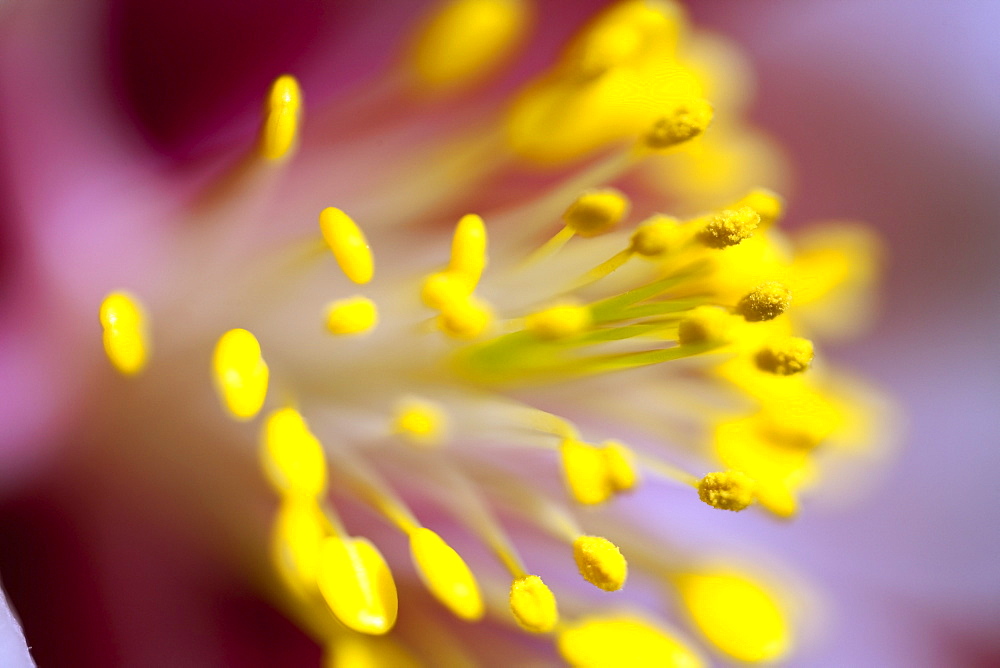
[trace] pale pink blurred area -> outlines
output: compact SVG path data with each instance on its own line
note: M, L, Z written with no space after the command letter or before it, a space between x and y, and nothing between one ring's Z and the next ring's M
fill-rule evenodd
M868 221L886 240L888 259L880 317L871 336L835 352L894 394L908 422L899 456L876 489L849 508L809 511L790 527L755 527L795 556L794 564L817 577L832 600L830 633L821 649L793 664L809 666L988 666L1000 664L1000 566L1000 510L995 483L1000 471L1000 354L997 350L1000 229L1000 42L996 40L1000 3L989 1L880 0L690 2L695 21L733 37L747 52L760 79L753 119L776 136L790 154L796 184L790 195L789 223L840 217Z

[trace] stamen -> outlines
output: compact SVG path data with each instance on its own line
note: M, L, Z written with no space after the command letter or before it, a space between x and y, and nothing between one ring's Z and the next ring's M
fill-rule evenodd
M317 498L325 491L327 478L325 456L322 445L309 429L302 415L294 408L284 408L272 412L267 418L262 429L261 460L263 469L276 490L283 494L297 494Z
M581 333L587 329L591 323L590 311L587 307L570 304L565 304L552 307L528 316L525 321L525 329L537 337L544 340L553 340L564 339Z
M628 491L636 484L637 478L631 453L624 445L611 441L605 443L601 448L573 439L564 439L560 445L560 454L565 482L573 498L582 505L595 505L604 502L616 493Z
M674 666L680 668L699 668L708 664L693 650L664 630L656 627L643 620L629 616L615 617L589 617L567 625L558 633L557 644L560 655L574 668L592 668L610 666Z
M755 483L750 477L740 471L710 472L698 482L698 492L700 500L715 508L732 511L740 511L745 509L753 502L755 494Z
M215 384L225 408L235 419L243 421L253 418L262 408L268 388L269 370L262 357L259 343L252 333L244 329L233 329L224 334L219 340L215 348L212 367Z
M260 131L259 148L261 157L273 161L288 157L295 147L299 128L302 103L301 93L297 80L289 75L283 75L273 82L266 102L265 117Z
M635 253L650 258L655 258L663 255L676 246L680 236L680 221L672 217L660 215L656 215L641 224L633 234L631 239L630 250Z
M422 446L432 446L440 444L444 436L447 426L447 417L439 406L424 400L413 398L406 398L396 408L392 423L394 433L398 434L411 443Z
M313 498L293 494L284 496L281 501L273 526L272 541L272 558L283 580L298 596L311 596L317 591L317 577L320 561L320 550L324 540L329 534L329 529L322 512Z
M354 335L369 332L378 324L378 312L375 303L363 296L356 296L350 298L333 301L327 305L326 316L326 326L329 332L336 335Z
M527 575L512 581L509 598L512 612L519 625L525 630L536 633L546 633L554 629L559 619L557 603L554 595L547 585L537 575Z
M749 322L758 322L772 320L785 312L789 307L791 300L791 294L788 288L782 284L771 280L758 286L740 300L736 308L736 312L742 315Z
M108 359L119 372L127 376L132 376L141 372L147 363L150 348L147 328L145 310L137 298L126 292L113 292L105 297L100 306L99 317L103 330L103 345Z
M727 208L711 218L702 230L697 235L699 240L708 247L719 249L736 245L752 236L761 220L760 215L747 205L735 210Z
M371 281L374 269L373 257L368 243L362 231L348 215L339 209L329 206L320 213L319 224L323 237L344 274L356 284L365 284Z
M784 201L778 194L766 189L760 188L752 191L735 203L731 208L738 209L742 207L748 207L757 212L760 218L760 227L765 228L777 221L783 213L784 207Z
M574 542L573 547L575 560L582 576L590 583L606 591L616 591L622 588L627 577L627 563L620 550L616 545L605 538L597 536L580 536Z
M783 340L769 343L755 355L756 366L761 370L778 375L787 376L803 372L809 368L814 356L814 346L810 340L798 337L789 337Z
M493 322L493 312L486 303L473 297L460 299L444 304L440 315L437 319L437 323L442 332L450 337L458 339L475 339L484 333Z
M341 536L331 536L325 539L321 547L317 581L321 594L338 620L353 631L374 635L386 634L394 626L398 611L397 591L391 572L384 558L375 546L365 538Z
M566 227L582 237L594 237L608 232L620 222L628 212L630 205L629 201L622 192L613 189L607 188L583 193L566 211L563 216Z
M479 215L469 214L462 217L457 225L453 238L451 254L448 270L450 274L461 276L470 286L469 291L473 291L477 284L487 263L487 234L483 220Z
M679 104L658 120L642 139L643 145L649 149L658 150L664 150L688 141L702 134L711 123L714 113L712 106L704 99L692 99L683 103Z
M434 532L425 528L418 528L410 534L410 548L413 561L423 581L432 594L443 604L463 620L474 621L480 619L486 610L475 578L468 566L458 553Z
M732 317L723 308L705 305L692 309L685 318L681 320L678 326L678 342L682 345L688 345L713 342L720 343L727 341L728 335L732 328Z
M469 297L475 288L475 283L471 284L465 277L449 271L431 273L424 280L421 287L421 300L427 307L438 310L442 309L448 304L456 302Z

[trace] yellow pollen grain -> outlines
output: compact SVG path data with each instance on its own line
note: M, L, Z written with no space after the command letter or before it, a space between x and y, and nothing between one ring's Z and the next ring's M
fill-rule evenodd
M353 335L365 333L370 331L378 324L378 313L376 304L366 297L360 296L333 301L327 305L325 321L326 327L331 334L340 335Z
M787 287L779 282L769 281L758 286L740 300L736 308L737 313L741 314L749 322L759 322L772 320L787 311L791 302L791 293Z
M214 352L212 366L214 381L224 406L233 418L240 420L248 420L257 415L263 405L268 388L269 370L263 359L258 341L254 335L245 329L234 329L225 333L218 341Z
M449 337L457 339L475 339L484 333L492 323L494 318L492 310L487 304L472 297L460 299L442 305L441 313L437 320L438 327Z
M632 235L630 246L631 251L645 257L654 258L665 254L677 245L680 231L679 222L676 218L660 215L656 215L641 224Z
M707 247L719 249L734 246L751 237L757 228L761 220L760 215L753 209L747 206L736 209L726 209L714 216L710 220L698 234L698 239Z
M436 404L420 399L408 398L399 403L395 410L392 422L393 432L401 436L412 444L426 446L436 445L440 443L447 428L447 418L443 410Z
M583 194L574 201L562 216L567 228L583 237L589 237L598 236L609 231L617 225L627 214L630 206L629 200L619 191L610 188L590 191Z
M547 585L537 575L528 575L515 579L512 583L509 597L511 610L516 620L523 629L535 633L546 633L554 629L559 619L557 603L554 595Z
M769 343L757 352L754 359L757 367L763 371L779 375L786 376L803 372L809 368L814 357L814 347L812 341L799 337L789 337L782 340Z
M119 291L111 293L105 297L100 306L99 317L103 330L103 346L109 360L120 373L127 376L137 375L144 369L148 359L150 348L145 311L142 305L136 297L126 292Z
M485 608L476 579L462 557L433 531L425 528L418 528L410 534L410 548L413 562L428 590L457 616L468 621L474 621L482 618Z
M700 480L697 487L700 500L714 508L732 511L740 511L745 509L753 502L755 493L755 483L750 477L739 471L710 472Z
M259 146L260 155L265 159L273 161L280 160L290 155L295 147L299 130L302 102L301 91L297 80L291 75L283 75L274 80L266 102L264 120L260 131Z
M627 563L620 550L616 545L605 538L597 536L580 536L574 541L573 548L575 561L582 576L589 582L597 587L606 591L617 591L623 587L627 577Z
M645 146L651 149L658 150L667 149L690 140L700 135L707 129L711 122L714 114L712 107L705 99L692 99L678 105L656 121L642 139Z
M706 305L693 308L680 322L678 328L678 342L682 345L717 342L721 343L726 342L728 334L732 328L732 318L725 310L719 307Z
M363 233L353 220L344 212L334 207L327 207L319 215L319 225L324 239L344 274L355 284L366 284L372 280L374 269L374 260L368 243Z
M525 329L537 337L544 340L553 340L564 339L582 333L588 329L592 322L591 314L588 307L570 304L564 304L551 307L530 315L525 320Z
M325 539L321 548L317 574L317 583L323 598L339 621L352 630L371 635L382 635L391 630L396 621L398 610L397 590L390 570L379 550L364 538L355 538L332 536Z

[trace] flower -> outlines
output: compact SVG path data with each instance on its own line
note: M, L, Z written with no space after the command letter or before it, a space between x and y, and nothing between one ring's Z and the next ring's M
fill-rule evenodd
M603 508L648 477L661 479L714 508L739 511L754 503L780 518L797 514L800 493L824 479L823 459L866 453L874 421L865 392L813 356L812 342L797 335L855 319L876 264L871 239L861 227L831 227L789 241L776 229L784 204L768 189L732 193L740 178L674 189L674 217L661 213L665 195L653 188L666 165L685 161L715 175L710 123L728 112L725 93L708 100L715 61L684 50L684 21L675 6L625 2L605 10L571 42L559 63L524 87L504 113L490 117L459 91L487 74L524 33L523 4L504 0L462 0L447 5L420 30L407 66L372 95L326 118L342 141L310 141L297 80L279 76L267 97L258 142L249 155L185 208L186 226L157 273L113 288L99 306L104 350L124 380L110 383L110 412L90 425L103 447L90 456L131 495L146 486L189 489L178 502L238 562L329 652L331 662L401 663L419 657L440 665L463 652L455 623L438 621L444 610L465 621L489 620L528 634L547 634L565 661L578 665L670 660L679 665L699 665L704 646L743 661L776 660L794 645L793 612L779 573L758 576L737 563L714 563L694 547L667 546ZM617 592L631 578L666 588L682 613L671 625L665 615L591 604L565 577L576 571L599 590ZM347 138L354 144L341 171L357 193L333 203L322 185L329 154ZM303 239L259 225L276 219L316 225ZM248 465L255 441L271 495L260 494ZM247 512L246 500L275 499L278 512ZM519 551L522 533L545 546L531 552L536 567ZM706 212L694 213L709 189L721 201ZM394 164L366 163L359 157L388 153ZM421 613L406 615L407 597L421 602ZM384 107L405 108L405 114L376 115Z

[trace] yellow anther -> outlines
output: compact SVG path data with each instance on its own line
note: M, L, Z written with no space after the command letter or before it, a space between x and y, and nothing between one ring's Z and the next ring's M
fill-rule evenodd
M436 445L440 442L447 427L447 419L444 413L438 405L422 400L410 398L401 402L396 408L393 420L393 431L412 443L419 445Z
M260 131L259 150L262 157L269 160L279 160L289 155L295 146L299 129L302 103L301 92L297 80L289 75L283 75L274 81L268 95L265 107L265 117Z
M474 287L465 277L449 271L431 273L424 280L421 287L421 300L427 307L435 309L441 309L447 304L456 302L468 297L472 294Z
M329 332L336 335L352 335L364 333L373 329L378 324L378 311L375 303L363 296L354 296L354 297L333 301L327 305L326 316L326 327Z
M616 591L622 588L627 577L627 563L620 550L615 544L602 537L594 536L580 536L574 542L573 547L575 560L581 574L588 582L606 591Z
M137 298L127 292L113 292L105 297L100 306L99 318L103 329L103 345L108 358L114 367L121 373L128 376L138 374L145 367L149 353L149 344L145 312Z
M323 543L318 567L317 582L324 599L338 620L354 631L374 635L385 634L395 625L398 609L397 591L392 575L381 553L365 538L327 537Z
M272 536L272 557L279 572L288 584L301 592L310 594L316 591L321 547L328 533L323 515L315 500L307 497L294 495L283 498L275 519Z
M561 656L572 668L607 668L613 666L648 668L668 666L672 668L700 668L706 664L697 653L663 630L655 627L642 620L629 617L613 618L587 618L565 627L558 635L557 646Z
M680 231L679 222L676 218L660 215L656 215L641 224L632 235L630 246L630 251L646 257L657 257L663 255L676 246Z
M586 505L594 505L606 501L615 493L627 491L635 485L637 477L632 461L632 454L624 445L609 441L601 448L573 439L564 439L559 447L564 477L570 493L577 502Z
M792 635L789 622L773 595L744 575L724 572L683 574L677 578L678 591L684 604L694 623L712 644L726 654L740 661L751 662L770 662L778 660L788 652Z
M509 599L512 612L515 618L522 628L528 631L538 633L545 633L551 631L556 625L559 619L557 603L554 594L537 575L527 575L516 579L512 582Z
M578 39L570 55L580 73L585 77L594 77L618 66L633 64L649 52L652 47L670 48L678 17L671 14L672 7L665 3L623 2L613 6L599 17Z
M718 249L736 245L752 236L761 220L760 215L753 209L747 206L743 206L738 209L726 209L711 218L709 222L698 232L698 239L706 246Z
M728 335L732 328L732 317L723 308L712 306L700 306L691 310L680 322L678 328L678 342L682 345L702 343L726 343Z
M525 321L525 329L539 338L547 340L555 340L562 339L579 334L587 330L591 324L592 320L589 307L569 304L564 304L551 307L528 316Z
M320 212L319 223L322 235L341 269L350 280L357 284L366 284L372 279L374 268L373 257L368 243L363 233L353 220L344 212L334 207L329 207Z
M479 620L486 611L476 579L462 557L433 531L425 528L418 528L410 534L410 548L412 558L417 570L426 586L437 599L459 617L471 621Z
M241 420L248 420L254 417L262 408L268 388L269 370L262 357L260 346L255 336L245 329L234 329L225 333L218 341L213 356L213 377L224 406L234 418Z
M524 0L452 0L432 16L419 34L412 55L414 70L421 83L430 88L439 89L458 87L472 82L490 73L510 54L524 34L530 17L530 8Z
M603 443L600 451L604 458L605 474L612 489L617 493L627 492L635 487L639 481L639 476L635 466L635 457L631 450L622 443L610 440Z
M781 217L784 209L784 203L781 197L769 190L765 189L755 189L739 200L733 208L748 207L757 212L760 217L760 226L767 226L771 224Z
M698 481L698 492L700 500L717 509L733 511L741 511L748 507L753 502L755 493L755 483L750 477L740 471L711 472Z
M653 126L643 138L643 143L649 148L656 150L666 149L690 140L702 134L708 127L713 117L713 110L711 105L703 99L692 99L678 105L656 121Z
M425 665L402 643L389 636L374 636L352 633L336 634L326 649L323 668L420 668Z
M486 331L493 321L493 312L487 304L473 297L448 302L442 306L441 314L437 319L438 326L448 336L458 339L473 339L478 337Z
M477 284L487 263L487 232L482 218L477 215L469 214L462 217L457 225L453 238L448 272L460 276L468 283L471 291Z
M327 476L325 455L322 445L309 429L302 415L294 408L283 408L269 414L263 428L260 454L262 466L270 481L277 490L284 493L292 493L315 497L323 493L326 487Z
M581 195L563 214L563 219L567 227L575 233L584 237L591 237L600 235L609 231L623 219L629 210L630 203L624 194L614 189L602 189L587 192Z
M788 288L779 282L769 281L758 286L740 300L736 308L737 313L741 314L748 322L758 322L772 320L785 312L791 304L791 294Z
M800 373L808 369L814 357L814 346L810 340L798 337L789 337L783 340L769 343L756 353L755 360L758 369L772 373L785 376Z

